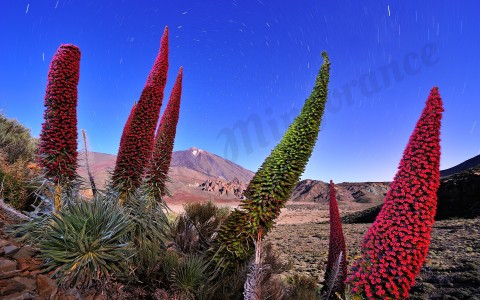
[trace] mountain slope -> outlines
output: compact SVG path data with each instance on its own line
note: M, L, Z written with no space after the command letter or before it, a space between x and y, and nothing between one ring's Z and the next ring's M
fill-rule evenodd
M198 185L210 178L222 178L231 181L237 178L242 182L248 183L254 175L254 173L234 163L209 152L204 150L193 147L187 150L173 152L169 175L171 181L167 185L173 196L179 201L202 200L219 197L224 198L201 190ZM89 152L88 156L90 168L98 187L103 188L106 181L110 178L109 172L114 168L116 160L116 156L114 155L96 152ZM86 180L87 174L85 163L85 152L79 153L79 167L78 174Z
M480 154L476 156L471 158L453 167L443 170L440 173L442 178L443 177L448 176L457 173L462 172L471 168L480 166Z
M389 182L361 182L353 183L345 182L336 185L338 201L354 202L361 203L374 203L378 204L383 203L383 199L387 192L390 184ZM324 203L328 202L328 184L322 181L307 179L299 182L293 191L290 201L310 201ZM451 168L440 171L443 183L444 176L445 177L464 172L474 167L480 167L480 154Z
M235 177L242 182L249 182L253 176L254 173L232 162L221 157L203 150L193 147L187 150L179 151L174 152L171 163L171 167L184 167L198 172L208 177L222 177L231 182Z

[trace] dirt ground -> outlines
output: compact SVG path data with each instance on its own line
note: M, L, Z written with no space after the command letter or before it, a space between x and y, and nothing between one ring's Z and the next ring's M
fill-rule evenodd
M412 288L410 299L465 299L480 300L480 218L474 219L458 219L439 221L435 223L432 234L432 239L426 263L416 281L416 285ZM323 278L328 250L329 227L328 220L328 206L324 204L309 203L289 203L282 211L275 228L267 237L267 241L271 242L283 261L293 267L282 276L286 277L295 273L313 276L320 282ZM359 256L362 240L364 235L371 224L344 224L343 227L347 245L347 259L351 262ZM369 207L353 205L340 205L341 216ZM217 205L233 208L237 206L239 202L226 201ZM178 213L182 211L182 204L171 204L171 209Z
M480 218L474 219L460 219L439 221L435 223L432 235L432 241L426 263L416 281L416 285L411 289L411 299L480 299ZM321 282L326 263L328 248L329 224L323 223L308 222L297 224L279 222L276 227L267 238L274 246L285 262L290 264L293 268L283 276L295 273L313 276ZM347 245L347 258L350 263L359 255L362 239L370 224L345 224L343 227ZM305 214L316 213L316 211L310 211ZM302 217L296 216L300 221Z
M282 210L280 215L276 222L278 224L299 224L328 221L328 206L324 204L317 204L310 202L297 202L293 203L290 203ZM215 200L215 205L227 207L232 210L240 205L240 201L225 200L221 201ZM184 202L173 201L167 201L168 207L176 214L183 212L183 208ZM369 207L367 206L345 205L347 206L341 206L342 214L345 214Z

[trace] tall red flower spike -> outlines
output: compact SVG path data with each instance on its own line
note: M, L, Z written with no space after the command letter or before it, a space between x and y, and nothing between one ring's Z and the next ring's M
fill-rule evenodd
M332 180L330 180L329 206L330 220L330 227L329 248L327 265L325 275L325 284L322 290L323 296L327 294L332 295L328 298L337 298L332 296L336 291L341 295L342 299L345 299L345 281L347 277L346 245L343 233L340 215L339 213L334 184Z
M166 84L168 67L168 28L165 28L161 41L161 45L160 50L146 83L139 100L134 110L129 129L124 129L125 135L119 148L117 159L112 178L115 186L123 193L134 192L141 184L143 176L151 158L154 144L154 137L164 93L164 89Z
M396 175L388 193L381 211L363 239L361 256L355 264L347 281L352 288L352 292L371 299L406 299L418 273L426 258L430 241L430 236L436 210L437 200L437 190L439 186L440 142L440 131L443 108L438 88L434 87L431 91L421 116L405 150Z
M134 102L129 115L125 124L124 127L120 141L120 145L119 149L124 148L125 138L128 134L129 133L133 117L135 113L135 108L137 104L138 103Z
M39 163L46 173L46 176L58 184L70 181L75 177L77 165L77 147L78 143L77 122L77 100L78 96L77 87L79 80L80 58L81 56L79 48L70 44L64 44L59 47L51 62L48 74L48 82L44 102L45 110L39 144Z
M157 199L166 194L165 184L166 182L173 150L177 124L178 123L181 97L182 87L183 68L181 67L179 71L166 108L163 114L156 134L155 143L149 174L150 183L153 186L154 194Z

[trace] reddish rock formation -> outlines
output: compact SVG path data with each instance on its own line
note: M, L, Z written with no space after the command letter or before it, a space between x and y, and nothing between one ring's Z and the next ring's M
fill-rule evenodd
M200 190L211 192L216 194L220 196L234 197L238 198L243 199L244 197L243 193L247 186L247 184L239 181L235 176L232 181L229 182L225 180L219 178L215 179L208 179L204 182L198 185L202 189Z

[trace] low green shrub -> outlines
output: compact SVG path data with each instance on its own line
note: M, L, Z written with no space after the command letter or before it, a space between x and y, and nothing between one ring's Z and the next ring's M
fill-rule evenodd
M21 211L28 210L31 204L35 202L36 198L33 187L29 183L32 179L40 174L39 168L33 163L36 151L36 140L30 136L30 131L15 120L8 119L0 113L0 197L16 209Z
M184 212L178 216L172 227L171 233L173 242L177 250L183 253L199 253L207 250L216 234L217 230L227 217L229 212L227 208L220 208L210 201L202 203L189 203L184 206Z
M207 282L209 277L207 273L208 269L208 264L202 257L194 255L188 255L184 260L175 270L172 275L171 280L171 285L174 291L176 291L178 295L181 299L195 299L201 294L202 286Z
M163 277L163 284L168 285L172 276L174 272L179 266L180 265L179 256L175 251L165 251L161 259L161 270Z
M28 161L32 161L37 151L37 145L36 147L37 140L32 137L29 129L28 129L15 120L6 118L3 114L0 113L0 149L3 154L5 154L5 159L8 164L12 164L18 160Z
M314 300L318 299L317 292L317 280L311 277L303 275L296 274L288 280L289 285L289 290L287 295L285 296L285 300L294 300L299 299L310 300Z
M36 187L32 184L32 180L39 174L39 171L33 163L30 163L20 159L16 161L12 164L8 164L3 158L0 153L0 199L4 199L8 203L17 210L22 211L31 210L31 205L38 199L35 193Z

